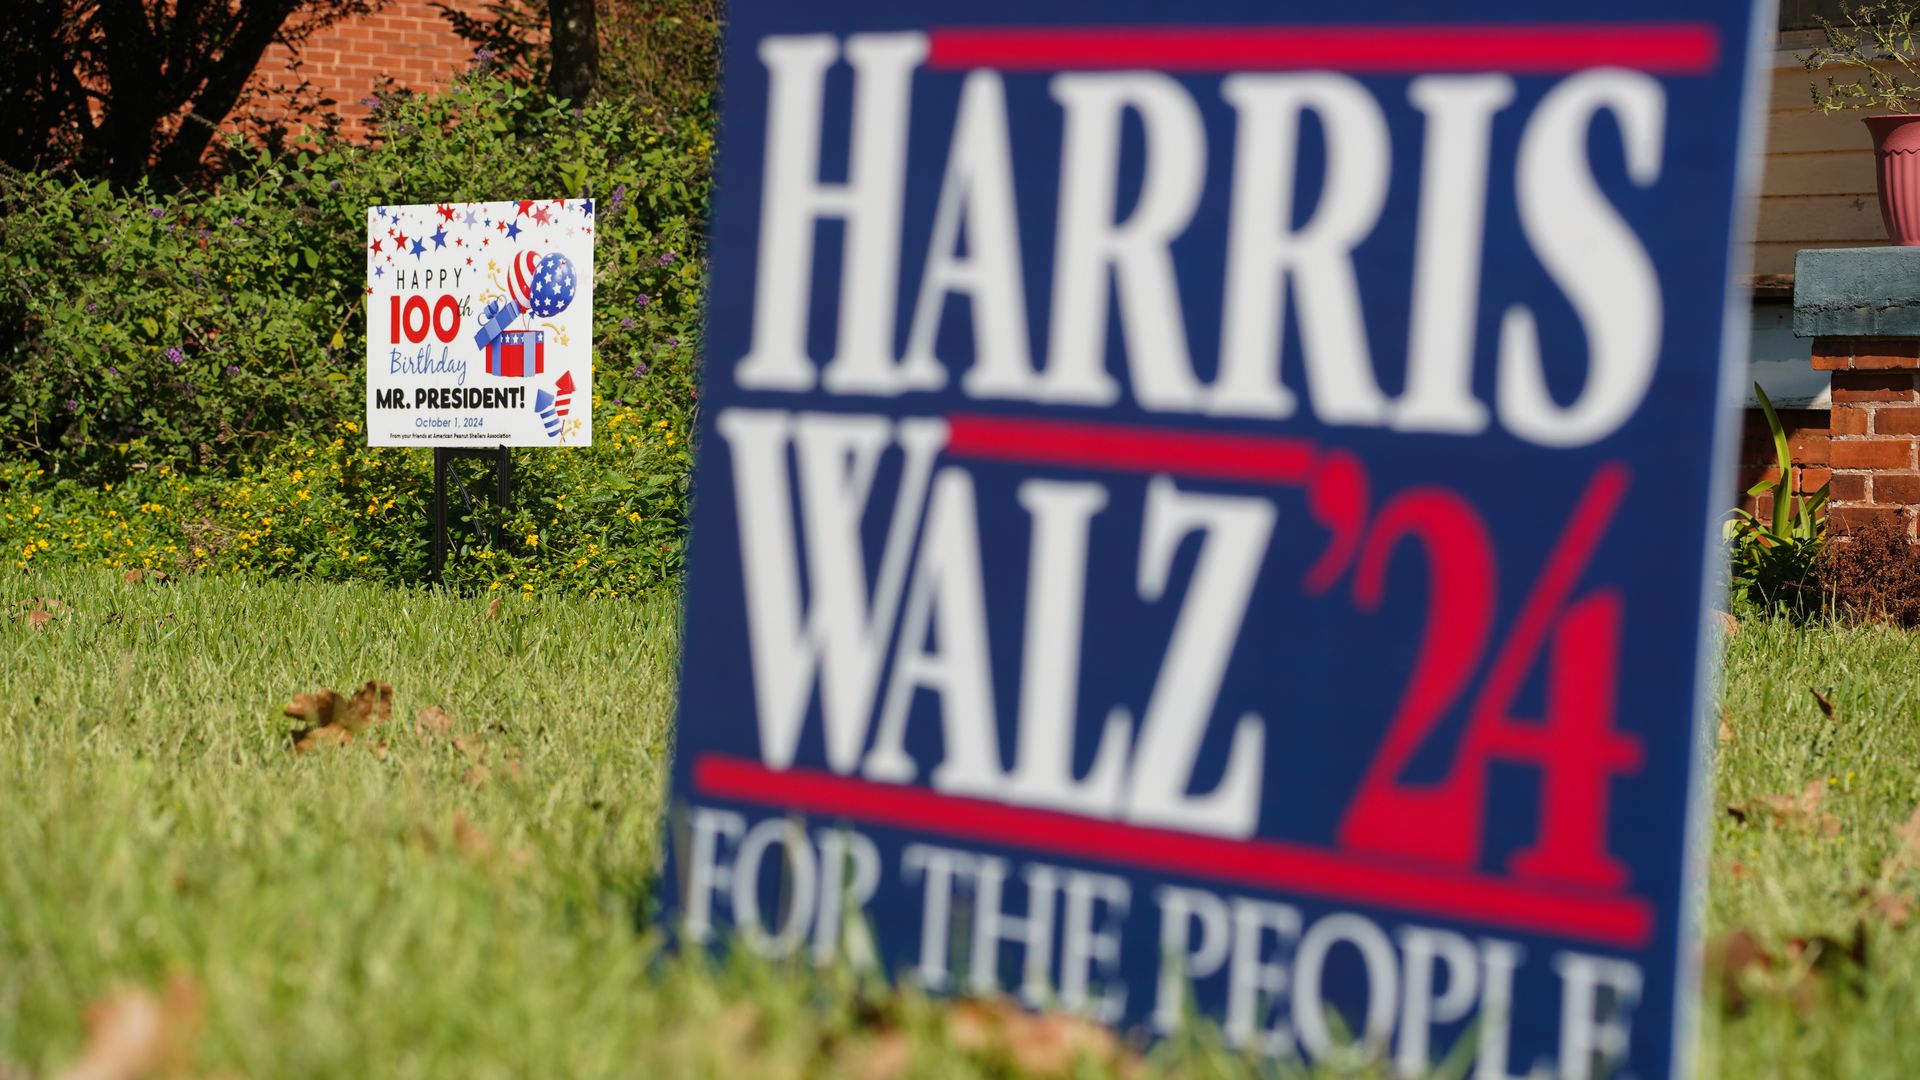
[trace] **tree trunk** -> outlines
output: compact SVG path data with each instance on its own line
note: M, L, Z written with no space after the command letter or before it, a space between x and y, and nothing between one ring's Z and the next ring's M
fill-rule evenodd
M553 96L581 104L591 96L597 84L598 70L598 51L594 0L548 0L548 7L552 49L552 60L549 84Z

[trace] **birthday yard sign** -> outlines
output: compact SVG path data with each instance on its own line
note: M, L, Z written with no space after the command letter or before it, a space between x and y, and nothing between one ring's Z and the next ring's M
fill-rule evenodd
M582 446L591 444L592 312L594 205L589 198L478 203L383 206L368 210L366 298L368 334L367 425L369 445Z
M1250 1052L1419 1074L1458 1049L1478 1076L1668 1076L1688 1071L1710 565L1740 341L1728 313L1753 121L1748 59L1772 15L1742 0L1622 0L1568 22L1516 0L1342 5L934 0L915 5L739 0L730 10L665 914L677 941L877 972L937 992L1008 994L1158 1036L1202 1016Z

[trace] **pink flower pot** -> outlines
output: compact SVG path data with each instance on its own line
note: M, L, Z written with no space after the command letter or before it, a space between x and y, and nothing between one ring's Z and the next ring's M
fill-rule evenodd
M1890 241L1897 246L1920 246L1920 114L1875 115L1863 118L1874 140L1879 201L1884 224Z

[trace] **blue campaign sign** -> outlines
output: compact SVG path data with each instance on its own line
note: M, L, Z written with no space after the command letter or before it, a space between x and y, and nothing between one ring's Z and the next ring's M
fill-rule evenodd
M1517 0L1348 6L1239 2L739 1L731 5L665 918L681 941L871 969L938 992L1004 992L1159 1036L1200 1015L1254 1053L1340 1062L1369 1056L1408 1076L1462 1046L1482 1078L1686 1072L1699 777L1713 524L1722 501L1723 376L1740 367L1728 284L1750 143L1754 10L1741 0L1621 0L1599 21L1558 21Z

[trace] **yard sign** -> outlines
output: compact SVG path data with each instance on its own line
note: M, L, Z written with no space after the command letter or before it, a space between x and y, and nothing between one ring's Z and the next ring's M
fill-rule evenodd
M1722 385L1741 365L1728 303L1748 142L1755 13L1745 2L1625 0L1596 22L1555 21L1528 3L967 2L739 2L730 11L666 919L681 941L871 969L938 992L1004 992L1158 1035L1202 1014L1256 1053L1339 1062L1370 1055L1408 1076L1459 1047L1483 1077L1683 1074L1689 1058L1698 794L1712 523L1724 500Z
M482 203L381 206L368 210L366 295L368 336L367 431L370 446L583 446L591 444L594 201L554 199Z

